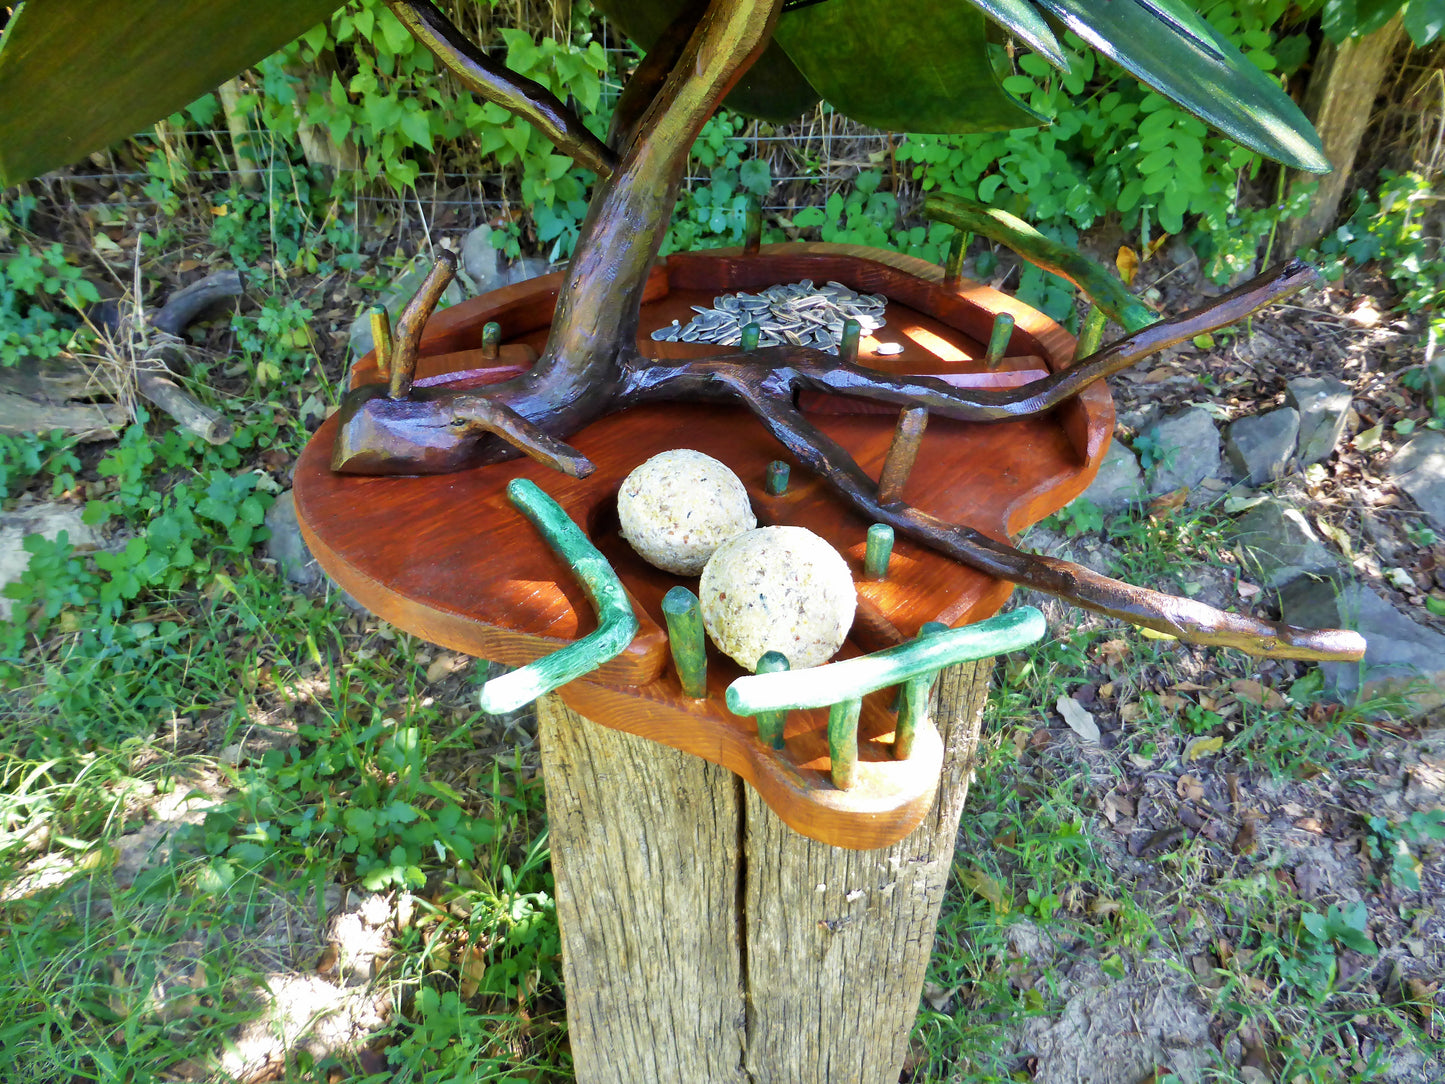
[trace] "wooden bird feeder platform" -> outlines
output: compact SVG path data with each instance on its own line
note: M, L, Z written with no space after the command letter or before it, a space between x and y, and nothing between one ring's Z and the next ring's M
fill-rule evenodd
M845 507L815 479L794 468L787 491L775 497L764 487L769 463L786 454L744 409L671 403L632 409L598 420L573 439L598 468L588 479L568 478L526 458L449 475L400 478L339 475L329 470L332 425L321 428L295 471L297 508L306 539L328 574L368 609L408 632L452 650L513 664L527 663L589 633L597 623L578 582L505 498L513 477L531 478L558 502L612 562L632 598L641 629L627 650L596 672L558 690L565 705L592 720L702 757L738 773L795 830L832 845L866 849L893 843L917 826L932 798L943 754L936 730L926 726L907 761L893 758L891 693L869 696L862 713L857 784L843 792L829 781L825 709L792 712L781 753L762 744L751 719L730 714L722 690L743 671L714 652L705 700L685 697L672 666L660 602L670 587L691 581L646 565L619 536L614 502L621 480L646 458L670 448L694 448L727 463L747 485L760 525L804 525L829 541L853 565L859 593L859 616L843 657L903 643L931 620L954 626L986 618L1002 605L1012 587L900 537L885 581L873 583L862 574L868 522ZM894 373L941 375L977 386L1009 387L1069 364L1074 340L1051 320L999 292L968 281L945 287L934 266L892 253L797 243L768 247L760 257L729 251L674 255L654 272L642 312L641 343L657 358L678 359L719 353L718 346L651 341L653 329L688 319L717 295L801 280L832 281L889 298L886 326L860 343L859 363ZM1112 402L1102 383L1052 413L989 426L933 419L904 493L910 504L1001 538L1040 520L1080 493L1091 480L1114 424ZM548 274L437 313L426 328L417 378L422 383L459 374L476 385L507 378L526 368L545 342L560 276ZM804 392L803 409L876 477L892 437L897 412L858 400ZM995 370L983 367L984 345L999 311L1015 316L1009 354ZM481 328L492 320L502 325L504 345L494 358L482 357ZM359 363L354 381L380 380L369 355ZM904 347L898 355L877 355L883 341Z
M929 621L961 626L995 614L1012 588L899 536L886 579L875 583L862 572L868 523L794 462L785 492L768 493L769 463L789 457L746 410L724 405L666 402L606 416L568 438L598 469L580 481L524 459L434 477L363 477L330 471L334 421L320 429L297 465L294 494L304 536L329 576L371 611L418 637L458 652L523 665L590 634L597 622L580 583L506 498L511 479L529 478L555 499L615 567L641 628L620 656L539 700L539 726L563 947L571 1049L578 1081L896 1082L918 1001L972 764L991 660L945 668L908 759L894 759L892 689L863 700L853 786L840 790L830 777L825 708L790 712L781 751L759 740L756 720L728 712L723 691L743 671L712 650L705 699L684 696L671 656L661 600L672 587L697 583L645 565L618 535L615 500L622 478L654 453L685 446L723 461L745 482L760 523L803 525L830 541L854 568L860 607L843 658L907 642ZM893 253L840 246L791 244L670 256L651 272L638 340L649 357L678 359L726 352L710 345L652 341L650 333L724 294L811 279L887 296L886 326L860 343L860 364L987 387L1011 387L1071 363L1074 338L1033 309L976 282L945 282L941 268ZM985 426L932 418L903 492L907 503L1003 540L1063 506L1091 482L1114 427L1113 403L1102 381L1052 412ZM561 276L549 274L436 313L423 335L417 381L493 383L526 370L545 343ZM806 392L801 408L876 478L894 435L897 410ZM1002 363L990 370L982 358L999 312L1016 324ZM353 382L380 381L370 355L356 365ZM501 349L483 347L483 325L501 324ZM879 355L881 343L901 343L902 353Z

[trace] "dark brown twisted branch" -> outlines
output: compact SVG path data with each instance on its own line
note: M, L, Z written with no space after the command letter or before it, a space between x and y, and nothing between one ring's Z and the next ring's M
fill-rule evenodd
M427 47L465 87L487 100L500 105L528 121L577 163L607 178L616 166L616 156L548 89L492 60L454 26L429 0L387 0L389 8L418 41Z

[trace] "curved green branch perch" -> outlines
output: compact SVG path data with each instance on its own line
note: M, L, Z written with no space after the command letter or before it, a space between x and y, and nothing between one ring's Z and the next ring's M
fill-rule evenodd
M1038 641L1046 631L1045 619L1037 608L1022 607L978 623L919 638L902 645L864 656L802 670L744 676L731 683L726 692L727 707L737 715L754 715L762 712L822 707L860 698L874 691L934 673L947 666L1014 651Z
M986 237L1003 244L1036 266L1068 279L1108 316L1131 333L1155 323L1159 316L1136 298L1102 265L1076 251L1046 237L1026 222L1000 209L979 205L951 194L936 194L927 199L924 206L924 216Z
M519 478L508 483L508 496L516 507L537 527L550 546L570 567L583 586L598 616L598 629L570 645L483 685L479 699L482 710L494 714L514 710L593 670L620 654L636 635L639 625L625 591L609 562L552 498L533 482Z

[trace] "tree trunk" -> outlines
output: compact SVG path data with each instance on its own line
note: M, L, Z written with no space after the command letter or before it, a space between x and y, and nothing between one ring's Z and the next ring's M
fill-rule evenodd
M749 1084L893 1084L898 1078L918 1004L973 762L991 659L945 670L934 693L933 714L946 745L945 767L933 808L917 830L895 846L868 852L827 847L787 828L738 777L694 757L588 721L551 696L540 704L539 716L574 1065L580 1084L646 1080Z
M1402 20L1399 14L1381 29L1357 39L1350 39L1338 46L1326 38L1317 56L1305 97L1304 110L1318 131L1334 171L1325 176L1297 173L1291 181L1292 187L1318 182L1319 186L1306 216L1282 224L1281 237L1282 250L1289 254L1320 239L1334 225L1343 196L1348 191L1355 159L1401 34Z

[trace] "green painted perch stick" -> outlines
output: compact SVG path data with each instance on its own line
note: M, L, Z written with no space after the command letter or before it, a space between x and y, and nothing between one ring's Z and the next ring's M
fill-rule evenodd
M926 673L903 681L900 689L901 701L898 711L894 743L894 758L900 760L906 760L911 754L918 727L928 709L928 696L936 674ZM928 622L923 625L918 634L919 639L948 631L948 626L940 622Z
M494 714L514 710L584 674L589 673L621 653L634 638L639 626L625 591L610 564L556 502L532 481L516 478L508 484L508 495L513 504L537 527L553 550L568 564L581 583L599 618L596 631L560 650L486 683L480 692L481 710Z
M1046 628L1042 614L1034 607L1023 607L978 623L917 639L906 644L869 655L796 671L746 676L736 679L728 688L726 695L728 709L737 715L755 715L761 712L830 706L845 699L859 699L873 691L940 670L948 666L1017 650L1042 638Z
M849 789L853 785L857 762L857 738L858 722L861 710L861 699L851 698L833 704L830 709L828 725L828 736L831 775L834 785L841 790Z
M1158 321L1158 315L1129 293L1120 280L1100 264L1046 237L1022 220L1002 210L982 206L954 196L941 194L928 197L923 214L932 219L948 223L958 229L976 232L1005 245L1038 267L1066 278L1081 290L1113 320L1132 334Z
M698 597L685 586L678 585L671 588L663 598L662 609L667 625L671 651L684 695L696 699L706 698L707 665L705 633Z
M1015 319L1011 313L1000 312L995 317L986 351L985 366L990 369L996 368L1006 355L1015 326Z
M781 750L786 746L784 737L787 714L785 710L770 712L759 712L756 717L759 739L766 745L776 750ZM765 674L784 672L789 669L789 663L785 655L776 651L768 651L761 657L757 666L756 673Z

